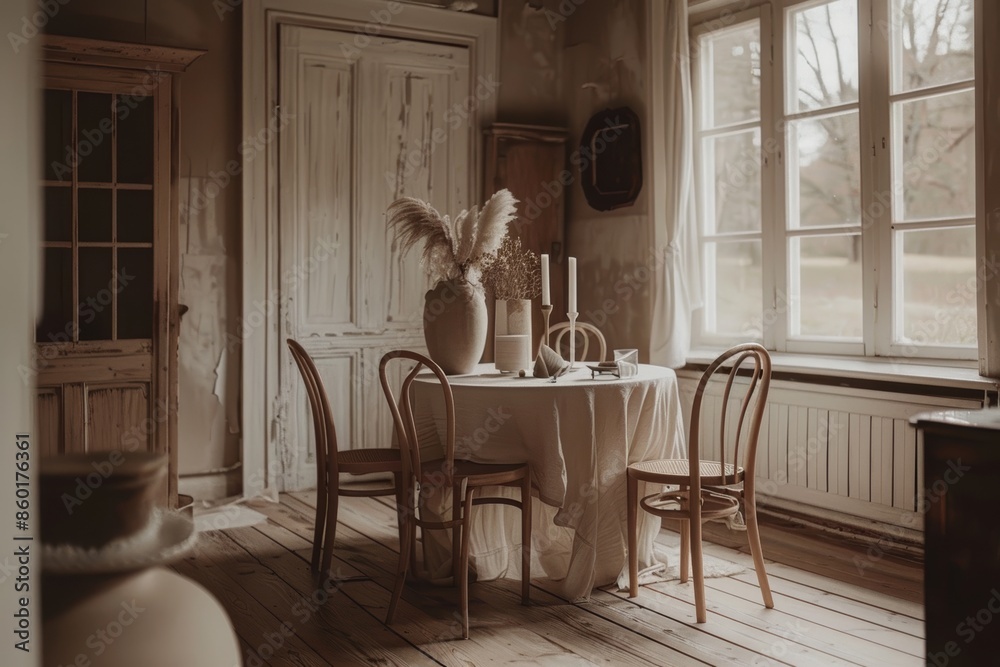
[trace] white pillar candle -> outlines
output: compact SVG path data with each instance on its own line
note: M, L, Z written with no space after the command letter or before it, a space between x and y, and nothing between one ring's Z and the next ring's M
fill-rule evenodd
M575 257L570 257L569 260L569 277L568 277L569 289L568 312L577 312L577 266Z
M542 306L547 306L551 305L550 292L549 265L549 254L543 254L540 256L541 266L541 302Z

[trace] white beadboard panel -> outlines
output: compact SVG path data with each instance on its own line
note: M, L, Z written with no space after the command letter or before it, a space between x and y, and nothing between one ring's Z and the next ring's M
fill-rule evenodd
M763 505L769 502L804 513L850 515L844 519L862 519L919 530L922 525L918 512L922 490L922 444L907 420L913 415L927 410L982 407L982 400L858 389L778 380L772 382L758 446L758 497ZM717 435L721 400L709 389L703 403L703 451L717 451L718 447L708 441ZM695 387L700 376L697 372L679 371L681 395L688 421Z
M770 401L770 406L777 407L778 425L778 437L770 441L770 446L777 450L776 454L778 463L776 472L772 479L779 484L787 484L789 479L788 456L788 448L787 444L789 437L789 405L779 402L776 406L774 401Z
M908 429L905 420L895 419L892 424L893 430L892 499L892 505L899 508L910 509L915 508L915 498L912 493L913 484L907 484L906 473L906 460L915 456L915 449L908 450L905 443L908 438L908 431L915 431L915 429ZM910 486L910 493L907 497L907 486ZM915 465L909 466L915 471Z
M871 419L870 450L869 466L870 470L870 500L874 503L882 503L882 485L885 478L883 471L883 448L887 445L891 454L891 439L884 445L882 440L883 436L882 417L873 415ZM891 487L891 471L889 481ZM860 465L865 465L863 460Z
M808 406L796 405L790 405L790 415L789 438L787 445L789 452L789 466L790 482L796 486L807 487L807 468L808 464L807 445L809 435L808 430Z
M872 467L871 463L872 441L872 427L873 417L868 414L859 414L861 419L860 432L859 458L858 462L859 476L859 492L857 497L867 501L872 500Z
M833 449L832 457L837 463L831 464L830 469L837 472L831 475L830 491L842 496L849 496L850 441L851 414L845 411L838 411L837 427L835 437L831 436L830 445Z
M885 505L892 506L893 481L894 483L893 452L895 447L894 436L894 419L887 417L882 417L882 446L881 451L882 461L881 465L882 475L882 480L880 485L881 491L881 498L880 502Z

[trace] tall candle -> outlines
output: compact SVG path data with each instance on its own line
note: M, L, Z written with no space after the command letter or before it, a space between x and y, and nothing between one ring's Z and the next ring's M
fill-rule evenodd
M542 306L547 306L551 305L550 292L549 263L549 254L542 254L541 257L541 302Z
M569 295L568 312L577 312L577 266L575 257L569 257L569 275L568 279L569 287Z

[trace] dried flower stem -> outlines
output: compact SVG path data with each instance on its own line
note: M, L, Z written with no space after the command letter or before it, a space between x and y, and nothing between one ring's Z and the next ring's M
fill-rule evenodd
M541 285L539 258L533 251L522 247L520 238L511 235L508 231L495 255L485 261L483 267L483 283L492 291L495 298L499 300L531 299L541 295Z

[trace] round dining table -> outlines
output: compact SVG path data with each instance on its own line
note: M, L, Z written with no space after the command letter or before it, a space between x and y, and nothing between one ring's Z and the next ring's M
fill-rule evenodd
M593 375L587 367L578 363L577 368L554 380L499 373L491 364L480 364L470 375L448 376L456 407L456 457L484 463L528 462L538 499L533 503L532 576L552 579L555 591L568 600L588 599L593 588L616 582L627 588L626 467L638 461L687 456L676 374L669 368L640 364L636 376ZM502 505L475 506L470 535L470 562L479 580L520 576L520 510ZM420 373L413 385L415 424L423 461L441 457L445 429L444 402L438 380L430 372ZM423 538L424 564L430 579L446 580L451 572L451 542L445 531L427 531ZM659 519L640 511L638 555L641 568L648 573L663 566L654 557L653 542L660 528ZM449 516L450 492L422 496L425 514ZM485 489L484 494L517 497L520 491L512 488Z

